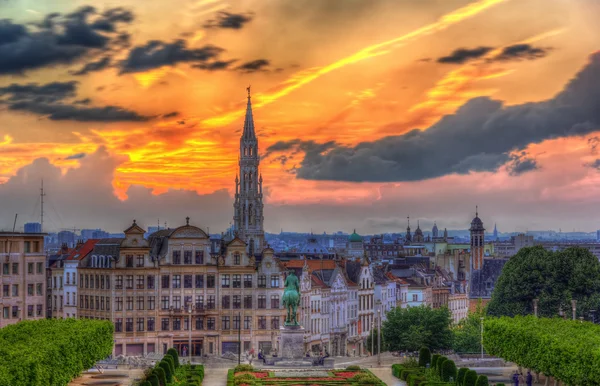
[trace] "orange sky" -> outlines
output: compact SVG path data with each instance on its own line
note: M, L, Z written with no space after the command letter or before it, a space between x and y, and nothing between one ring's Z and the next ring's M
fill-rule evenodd
M254 115L262 153L276 142L298 139L320 143L330 141L349 146L406 133L416 128L424 130L474 97L489 96L513 105L550 99L588 62L590 54L598 49L600 27L593 15L600 14L600 5L592 0L497 0L349 1L343 5L318 5L319 1L263 0L199 0L178 2L176 7L167 2L126 0L95 3L99 11L119 5L132 10L136 18L126 26L134 48L154 39L169 42L184 38L189 49L212 44L226 49L218 58L243 62L266 58L270 63L266 70L249 73L234 70L204 71L184 62L135 73L120 74L114 66L76 78L68 72L80 68L85 61L41 67L18 74L0 74L0 88L13 84L78 81L77 99L91 98L91 106L116 105L156 119L142 122L102 122L54 121L43 115L0 107L0 181L7 182L17 171L43 156L64 171L79 167L82 158L68 156L92 154L102 147L117 161L112 176L113 195L127 201L130 186L144 186L158 196L172 189L192 190L203 196L222 189L233 190L247 84L252 84ZM527 147L527 153L537 155L539 170L512 177L502 166L496 172L442 177L411 182L393 181L386 182L314 181L299 179L289 171L299 167L304 154L287 152L270 154L261 164L270 205L365 205L381 199L382 192L389 188L417 192L430 189L431 184L450 179L453 184L471 190L473 178L486 180L485 190L493 186L511 196L523 185L548 183L553 161L567 154L579 154L568 173L580 176L574 181L537 191L535 202L551 197L557 201L594 198L570 192L569 186L591 187L597 176L583 165L594 160L586 137L568 139L568 148L562 140L549 140ZM51 12L70 12L87 3L82 0L49 2L22 0L0 5L0 13L20 23L39 20ZM547 54L534 60L492 61L504 48L518 44L528 44L546 49ZM458 49L482 46L494 48L481 57L461 64L442 64L435 60ZM251 15L241 29L210 28L205 24L223 11ZM460 209L468 218L473 202L468 202L449 217L456 218ZM402 208L397 218L420 216L410 208ZM114 54L115 64L127 57L127 49ZM422 211L430 221L435 215L431 209ZM169 118L158 117L174 111L180 115ZM284 165L277 157L292 156ZM510 220L513 227L526 220ZM557 218L548 227L559 227ZM270 225L277 231L282 223Z

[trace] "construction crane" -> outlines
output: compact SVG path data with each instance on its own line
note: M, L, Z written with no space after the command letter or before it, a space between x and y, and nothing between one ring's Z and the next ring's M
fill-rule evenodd
M76 233L78 231L79 231L83 230L75 227L71 227L73 228L61 228L62 231L73 231L71 232Z

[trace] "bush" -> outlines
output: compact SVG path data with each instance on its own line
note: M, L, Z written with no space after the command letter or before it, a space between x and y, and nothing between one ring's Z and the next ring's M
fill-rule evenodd
M246 364L239 364L241 365L237 365L234 369L234 373L248 371L254 371L254 367L250 365Z
M470 369L467 368L460 368L457 373L457 377L456 380L458 386L462 386L464 384L464 380L466 372Z
M172 356L168 354L163 357L162 361L164 361L168 363L170 367L170 371L172 375L173 374L175 373L175 369L174 360Z
M359 371L361 370L360 366L355 365L351 365L345 368L347 369L345 370L350 371Z
M160 386L159 378L158 377L155 373L151 373L147 378L147 381L149 381L151 385L152 386Z
M257 377L252 374L246 373L234 377L234 385L237 386L242 384L246 384L253 385L258 379Z
M503 383L497 383L496 386L505 386L505 384Z
M468 370L465 375L465 377L463 382L463 386L476 386L477 379L478 377L477 373L473 370Z
M173 375L171 372L171 366L168 361L163 360L159 363L159 367L163 369L164 371L167 383L168 383L172 382L173 376Z
M176 349L175 348L171 348L167 351L167 355L170 355L174 360L174 364L175 368L178 368L180 366L178 353Z
M417 386L426 381L426 377L422 374L412 373L413 374L409 374L406 381L408 386Z
M151 384L147 381L143 381L141 384L140 382L140 386L151 386Z
M227 375L227 386L233 386L234 379L234 375L235 369L229 369Z
M437 362L440 357L440 355L438 354L433 354L431 358L430 368L436 368Z
M153 371L153 372L157 377L161 386L166 386L167 384L167 382L166 373L162 367L158 366Z
M427 364L431 362L431 354L430 350L426 347L422 347L419 352L419 367L426 367Z
M412 374L419 374L421 371L418 369L403 369L400 374L400 379L406 381L409 375Z
M392 367L392 375L398 378L400 378L401 373L405 368L403 365L399 364L393 364Z
M382 383L381 382L378 378L373 375L369 373L360 373L349 379L351 382L356 383L360 385L379 385Z
M476 386L488 386L489 384L487 376L483 375L479 375L476 381Z
M449 359L445 358L447 357L441 356L438 360L436 364L436 369L435 367L436 372L441 379L442 376L442 371L444 363Z
M454 381L454 383L457 379L457 370L455 364L452 360L447 360L443 362L442 369L442 380L445 382Z

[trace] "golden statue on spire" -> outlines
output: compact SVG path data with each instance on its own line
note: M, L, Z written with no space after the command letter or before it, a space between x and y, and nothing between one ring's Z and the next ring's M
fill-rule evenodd
M248 96L249 99L250 97L251 86L250 84L247 88Z

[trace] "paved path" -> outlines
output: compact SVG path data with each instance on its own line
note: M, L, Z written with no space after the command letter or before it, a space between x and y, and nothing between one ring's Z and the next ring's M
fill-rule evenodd
M370 370L379 378L389 386L406 386L406 382L400 380L392 375L392 372L390 367L380 368L371 368Z
M227 376L228 368L205 368L205 375L204 379L202 383L203 386L226 386L227 382Z

